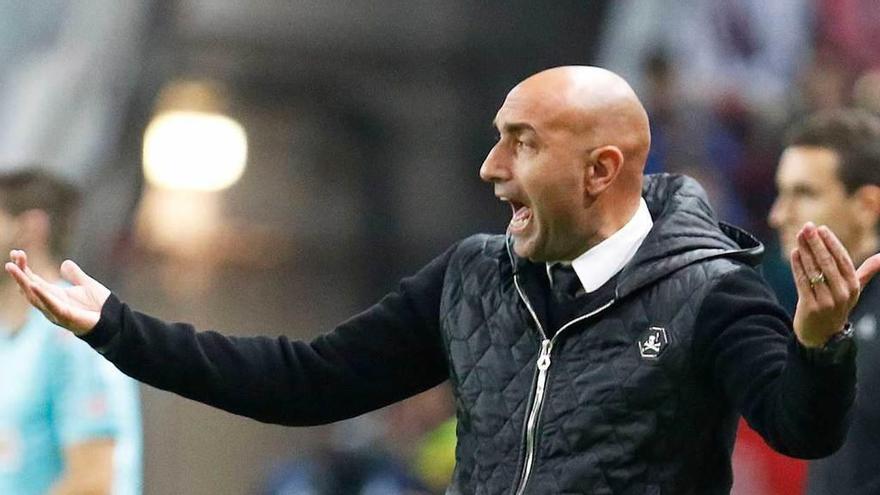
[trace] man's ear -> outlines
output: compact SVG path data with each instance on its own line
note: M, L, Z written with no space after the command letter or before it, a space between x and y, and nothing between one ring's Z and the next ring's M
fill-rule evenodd
M875 230L880 220L880 186L874 185L865 185L858 188L852 195L856 200L852 213L860 226L864 229L871 230Z
M587 175L585 183L585 188L587 193L592 196L598 195L610 186L619 174L624 164L624 157L622 152L618 147L611 145L606 145L595 149L590 152L588 159Z
M49 216L45 211L38 209L32 209L23 212L17 216L20 229L20 233L19 240L23 247L26 246L32 249L39 248L45 248L49 244L51 224Z

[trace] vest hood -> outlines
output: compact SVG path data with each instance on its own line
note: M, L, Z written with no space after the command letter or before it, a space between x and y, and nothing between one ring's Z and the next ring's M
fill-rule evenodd
M650 232L633 258L623 269L618 280L617 296L622 297L692 263L715 257L732 258L756 267L762 258L764 247L754 236L737 227L718 221L709 203L705 192L697 181L687 176L668 174L657 174L644 177L643 194L654 223Z

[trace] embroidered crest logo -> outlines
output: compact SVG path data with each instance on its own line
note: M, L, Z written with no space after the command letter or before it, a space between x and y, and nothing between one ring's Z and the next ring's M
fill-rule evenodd
M643 359L650 360L656 360L668 345L668 339L665 329L661 327L649 327L641 336L638 343L640 354Z

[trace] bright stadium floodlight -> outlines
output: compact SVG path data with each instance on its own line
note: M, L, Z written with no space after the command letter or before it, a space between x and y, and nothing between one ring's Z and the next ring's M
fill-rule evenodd
M182 190L215 191L227 188L236 182L244 172L247 156L247 137L243 127L237 121L218 113L194 111L169 111L158 114L148 126L144 137L143 162L145 177L151 184L161 188Z

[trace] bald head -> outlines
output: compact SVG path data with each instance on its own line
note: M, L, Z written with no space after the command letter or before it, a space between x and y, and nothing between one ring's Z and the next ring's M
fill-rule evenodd
M642 175L650 141L647 114L633 91L623 79L609 71L592 67L560 67L544 71L528 78L509 92L494 121L500 136L480 168L481 179L494 184L495 195L510 204L513 215L507 230L514 241L514 250L520 256L539 261L571 260L618 230L630 220L638 208L641 195Z
M619 147L625 158L625 175L642 174L650 145L650 133L647 113L633 90L624 79L612 72L598 67L582 66L563 66L542 71L521 82L509 93L505 105L510 103L540 106L539 113L550 127L567 128L574 134L585 140L590 148L609 145Z

